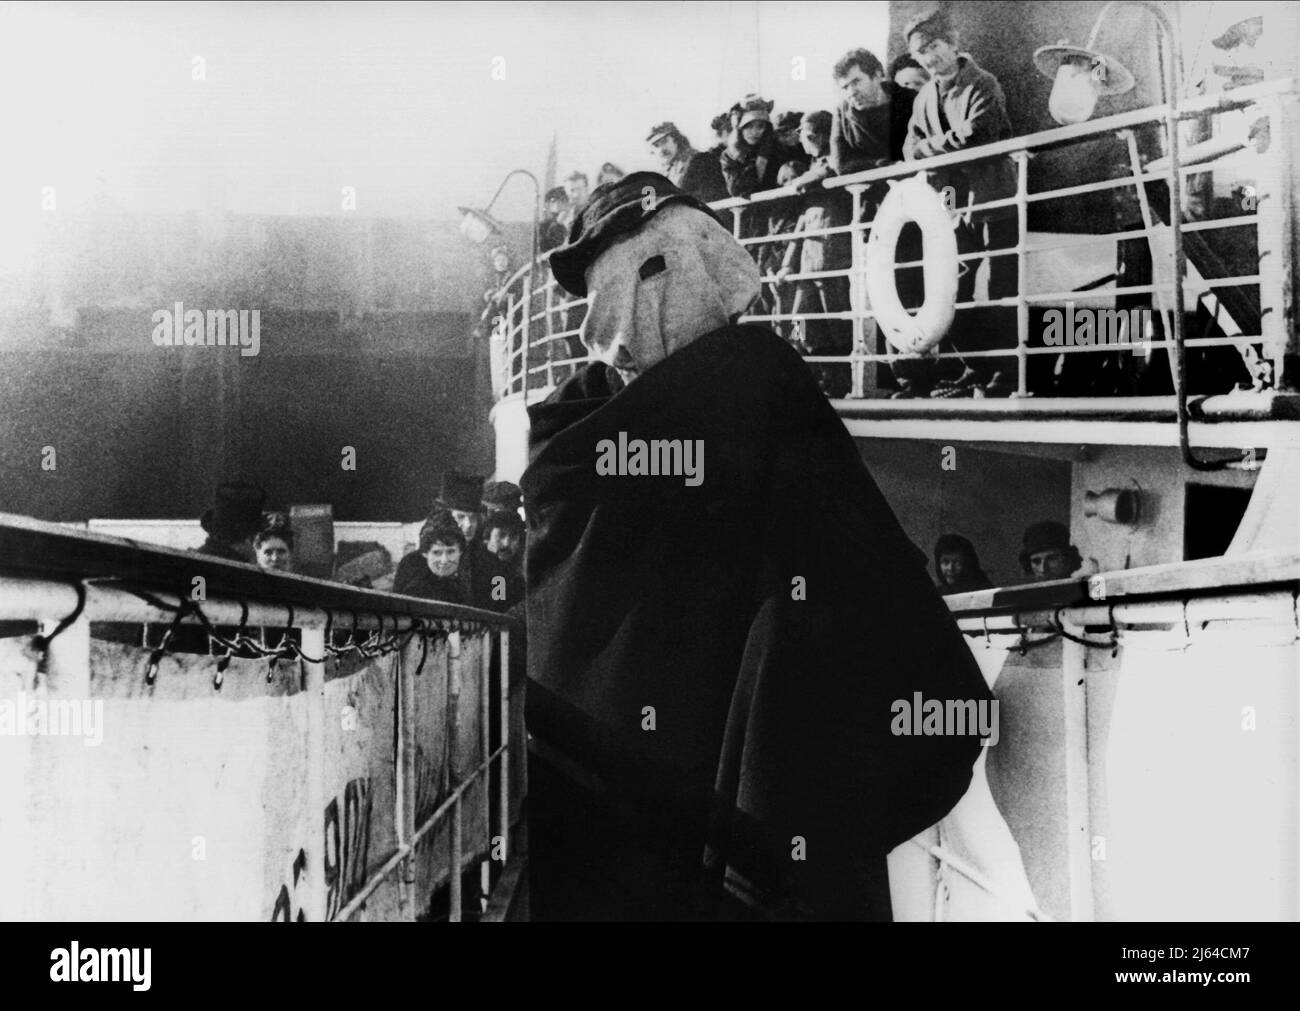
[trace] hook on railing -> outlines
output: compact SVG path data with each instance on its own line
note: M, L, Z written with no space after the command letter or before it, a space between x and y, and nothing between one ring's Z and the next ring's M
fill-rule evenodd
M150 654L145 679L147 686L154 687L161 660L168 652L171 642L182 621L187 614L199 610L193 602L181 597L172 622L159 644Z
M36 668L36 672L38 676L45 674L48 668L49 649L53 641L77 620L84 610L87 596L85 584L79 581L73 584L77 595L77 602L72 611L58 622L53 630L47 635L37 635L33 641L35 646L39 653Z

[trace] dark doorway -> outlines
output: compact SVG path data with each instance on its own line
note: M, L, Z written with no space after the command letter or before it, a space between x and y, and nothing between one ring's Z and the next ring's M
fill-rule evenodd
M1186 560L1223 556L1236 532L1250 499L1252 489L1196 484L1188 484L1186 489L1185 514L1184 555Z

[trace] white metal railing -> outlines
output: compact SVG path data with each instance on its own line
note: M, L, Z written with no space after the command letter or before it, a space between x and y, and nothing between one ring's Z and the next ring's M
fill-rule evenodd
M1297 91L1290 78L1181 102L1176 113L1180 123L1249 110L1268 116L1273 136L1264 153L1209 144L1186 146L1178 176L1185 178L1248 165L1253 170L1255 191L1239 214L1191 221L1175 213L1184 242L1197 235L1198 249L1210 248L1206 233L1235 228L1253 228L1259 268L1248 273L1161 280L1159 265L1173 258L1161 245L1172 234L1159 217L1172 187L1153 205L1146 188L1173 180L1168 158L1142 162L1136 132L1155 129L1167 149L1167 105L1156 106L956 152L825 180L827 190L846 190L852 199L851 223L799 233L759 234L746 215L762 214L772 202L799 196L789 188L715 202L713 209L733 214L733 234L747 247L838 235L851 236L851 264L839 269L785 276L784 284L847 278L850 304L828 313L759 312L742 317L742 321L767 323L784 334L821 319L852 324L852 350L846 355L805 355L810 363L851 369L851 399L885 396L885 390L869 388L867 366L887 367L908 356L873 349L877 328L865 292L865 244L872 222L863 220L869 188L913 175L1007 157L1016 165L1016 195L959 208L960 215L1009 207L1016 210L1019 236L1014 247L959 254L961 264L1014 256L1019 267L1015 295L958 302L957 313L990 308L1015 309L1014 342L974 351L940 350L937 359L1001 359L1015 362L1015 396L1045 396L1030 375L1031 359L1124 351L1147 358L1160 349L1173 351L1171 314L1175 306L1205 305L1225 334L1184 338L1185 348L1235 347L1256 390L1279 389L1289 345L1287 293L1293 210L1288 186L1293 175L1283 111ZM552 388L589 360L577 337L586 300L570 298L551 278L542 258L536 270L525 264L506 285L505 310L494 319L494 388L499 399ZM1145 239L1153 268L1149 283L1086 285L1076 290L1030 290L1030 259L1045 253ZM1031 333L1031 310L1071 302L1085 308L1112 305L1117 297L1139 300L1162 324L1126 344L1046 346ZM1093 234L1030 233L1029 206L1105 191L1132 192L1139 206L1143 226ZM1128 163L1126 175L1031 192L1028 165L1033 155L1113 135L1125 141ZM1217 291L1258 288L1258 312L1250 311L1248 321L1230 318ZM762 278L767 292L778 282L770 272ZM924 261L897 263L896 269L919 268Z
M1230 849L1233 867L1251 866L1227 890L1202 888L1188 904L1197 919L1300 919L1300 892L1276 886L1297 880L1300 858L1291 830L1268 812L1273 799L1292 809L1297 783L1294 762L1300 681L1300 555L1271 552L1101 574L1078 580L977 591L945 598L997 697L1016 706L1012 720L1004 707L999 748L1038 755L1033 771L992 802L983 775L950 817L903 848L928 853L927 866L904 857L891 865L895 892L913 913L924 908L929 919L985 918L993 908L1021 919L1181 919L1167 904L1184 886L1190 867L1208 885ZM1260 812L1230 826L1207 825L1197 809L1220 813L1244 788L1240 777L1246 768L1272 785L1250 804ZM1183 797L1191 790L1198 798L1161 831L1179 842L1176 856L1160 837L1138 844L1136 838L1150 829L1152 795ZM1000 822L1021 826L1029 819L1059 827L1059 844L1029 848ZM1266 712L1275 733L1267 745L1252 741L1242 713ZM1222 772L1190 784L1180 781L1201 766L1218 762ZM1245 837L1260 856L1254 863L1240 850ZM963 882L964 898L950 894L954 876ZM1236 671L1221 666L1226 657L1235 657ZM1026 890L1033 879L1040 902Z
M522 700L509 676L512 620L503 615L293 576L272 576L194 553L155 548L8 515L0 516L0 621L11 625L0 647L27 697L51 705L100 704L106 712L104 746L93 762L42 737L0 737L9 777L0 776L4 809L28 813L0 842L0 881L11 872L24 886L7 892L0 918L98 918L111 907L123 918L263 918L343 921L362 915L412 920L423 914L434 891L449 891L449 919L462 919L462 874L478 863L485 896L516 854L511 841L524 794ZM207 832L232 815L252 840L246 861L231 861L220 888L196 875L129 880L138 826L164 826L177 806ZM65 814L95 796L116 798L115 810L85 828L84 847L44 847L41 839L59 828ZM262 790L230 793L206 769L232 759L252 768L247 783ZM364 829L347 821L344 779L365 780ZM285 881L277 897L264 892L266 867L283 859ZM139 647L105 635L103 624L139 627ZM166 726L177 719L189 726L199 743L177 742ZM267 791L283 794L284 809L262 816ZM15 623L39 623L39 634L15 633ZM371 825L382 852L371 860ZM294 818L295 797L306 797L301 817ZM34 570L30 558L50 565L46 575ZM436 763L439 785L427 783Z

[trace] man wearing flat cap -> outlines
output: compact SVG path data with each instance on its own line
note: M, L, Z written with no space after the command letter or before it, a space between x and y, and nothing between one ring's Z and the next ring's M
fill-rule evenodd
M719 160L713 153L696 151L674 123L666 121L652 127L647 137L647 143L661 161L664 174L682 191L706 203L726 199L728 195Z
M927 698L985 701L989 692L961 636L926 573L926 558L909 542L861 461L857 448L796 351L768 328L736 323L759 292L758 267L707 208L659 174L640 172L594 191L551 263L558 283L591 301L581 338L596 359L530 411L530 464L521 481L528 504L527 585L531 904L534 919L665 920L746 919L890 919L886 853L944 816L964 793L980 743L976 736L894 736L891 703L920 691Z

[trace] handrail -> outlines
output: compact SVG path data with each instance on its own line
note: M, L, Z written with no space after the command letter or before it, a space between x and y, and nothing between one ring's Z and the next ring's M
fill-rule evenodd
M1268 551L1232 556L1170 563L1022 585L999 587L950 595L943 598L955 616L1042 611L1058 608L1096 605L1107 606L1162 598L1228 594L1234 592L1256 592L1265 588L1289 591L1300 585L1300 553Z
M193 578L203 577L207 597L227 597L295 607L300 615L317 608L331 611L377 613L514 628L519 622L507 615L466 606L367 589L291 573L269 573L249 564L72 528L19 515L0 512L0 575L52 581L114 580L189 592Z
M1132 129L1143 124L1161 125L1167 134L1176 122L1262 105L1262 114L1274 112L1280 95L1295 95L1298 79L1287 77L1171 105L1167 103L910 162L902 162L823 181L825 188L849 192L854 203L851 223L805 232L742 236L743 212L757 213L765 203L802 196L786 187L713 202L709 207L734 214L733 232L750 253L799 239L838 235L860 241L873 225L862 217L870 185L949 167L1008 156L1016 163L1016 196L959 208L961 213L1006 207L1018 216L1019 240L1013 247L959 253L958 261L974 262L1016 256L1019 291L1005 297L964 300L955 309L1015 308L1015 341L978 352L945 347L940 358L1004 358L1016 365L1001 366L1018 402L1038 394L1029 367L1035 356L1116 352L1116 347L1100 342L1040 348L1030 333L1035 308L1072 301L1087 304L1124 297L1150 296L1150 312L1163 323L1163 333L1118 339L1149 359L1153 352L1168 351L1171 369L1180 373L1183 348L1234 347L1258 393L1281 388L1286 342L1279 333L1281 288L1275 264L1264 263L1257 273L1204 259L1215 244L1215 230L1258 228L1260 248L1285 248L1291 222L1266 220L1264 199L1285 205L1285 137L1276 136L1284 125L1278 120L1270 149L1222 164L1224 168L1257 158L1262 197L1244 212L1185 223L1177 213L1168 222L1145 214L1142 227L1113 233L1070 235L1055 244L1065 248L1089 242L1154 241L1173 228L1176 247L1187 232L1197 232L1198 272L1178 287L1177 269L1172 285L1157 269L1147 284L1116 284L1053 292L1029 290L1029 258L1057 248L1041 238L1029 245L1027 208L1097 191L1135 191L1144 207L1148 201L1144 186L1164 184L1175 201L1184 175L1216 171L1217 164L1133 163L1126 174L1030 193L1027 166L1030 153L1119 132L1133 149ZM585 301L557 292L554 278L537 276L526 301L514 290L493 338L503 346L504 380L496 384L502 398L559 383L588 360L574 338ZM836 364L851 368L852 390L845 406L862 399L882 408L888 400L866 390L867 365L892 364L902 356L891 347L877 351L871 344L875 318L860 289L864 282L861 242L852 240L853 264L841 269L785 275L786 284L844 277L850 290L848 307L828 313L793 312L788 304L743 317L742 321L770 323L778 332L805 321L842 320L854 324L851 351L806 356L810 364ZM1167 311L1191 286L1198 297L1228 307L1232 323L1221 336L1183 337L1178 314ZM1265 310L1257 317L1235 311L1229 290L1259 285ZM529 345L540 351L536 368L520 369L520 338L526 319ZM1196 417L1181 408L1187 396L1186 384L1176 377L1174 393L1180 430ZM764 286L776 284L774 275L764 270ZM525 267L514 278L527 279Z

